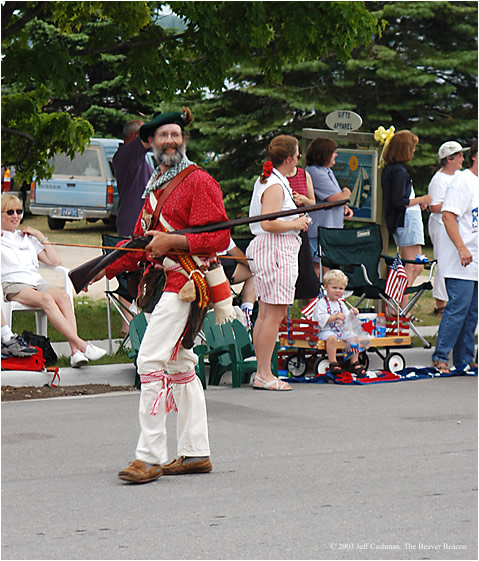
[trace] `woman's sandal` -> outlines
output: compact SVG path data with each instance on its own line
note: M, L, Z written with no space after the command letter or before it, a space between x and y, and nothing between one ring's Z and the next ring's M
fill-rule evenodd
M339 363L337 362L330 362L329 367L329 373L334 376L336 376L342 374L343 371Z
M449 374L450 372L450 370L447 364L443 361L433 361L432 366L438 370L441 373Z
M367 371L365 367L357 362L353 365L351 365L351 369L353 374L355 374L358 378L362 378L366 376Z
M286 382L276 378L267 382L261 378L256 374L253 385L253 389L265 390L274 391L291 391L292 389L290 385ZM257 385L256 383L258 381L263 385Z
M408 319L413 323L419 323L419 324L423 323L423 320L411 314L407 316L407 320Z

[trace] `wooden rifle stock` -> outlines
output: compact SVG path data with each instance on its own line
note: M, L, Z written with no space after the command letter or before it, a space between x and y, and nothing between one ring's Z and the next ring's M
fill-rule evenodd
M198 234L230 229L239 226L268 220L269 221L288 216L298 214L302 214L344 205L348 203L350 199L341 199L336 201L320 203L305 207L250 217L239 218L223 222L195 226L185 229L172 232L171 233L183 235L186 234ZM69 273L70 279L77 294L87 286L98 273L117 260L125 253L122 248L129 249L142 249L146 247L153 238L150 236L143 236L139 237L135 237L119 248L107 254L100 256L85 263L73 269Z
M73 286L77 294L85 288L97 274L124 255L124 251L120 248L95 258L73 269L68 273ZM141 249L147 246L152 239L151 236L135 237L121 247L132 249Z

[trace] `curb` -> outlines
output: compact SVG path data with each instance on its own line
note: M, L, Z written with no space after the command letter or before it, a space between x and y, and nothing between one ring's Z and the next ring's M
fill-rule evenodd
M54 372L15 371L7 370L1 370L1 385L17 387L26 386L40 387L45 385L49 385L52 381L57 385L67 386L95 384L108 384L114 386L135 384L136 369L133 363L120 363L106 365L90 365L80 368L63 367L59 368L60 382L53 380ZM52 343L53 348L58 355L68 356L70 351L67 343ZM439 326L418 327L422 335L436 335ZM108 340L90 341L96 345L108 350ZM117 350L122 340L113 340L113 354ZM228 378L225 374L223 382L228 382Z
M1 370L1 385L17 387L26 386L40 387L51 384L64 386L98 384L106 384L114 386L121 385L129 386L135 384L136 369L132 361L131 363L123 363L99 365L90 364L82 368L60 367L58 371L61 380L54 379L54 372ZM51 343L58 356L69 356L71 351L67 342ZM108 340L95 340L90 342L108 351L109 344ZM113 340L112 353L116 352L120 345L121 339Z
M106 384L114 386L129 386L134 385L135 381L136 370L134 364L113 364L109 365L88 366L80 368L63 367L59 368L58 373L60 377L60 382L57 378L54 382L55 385L67 386L97 384ZM14 387L29 386L39 387L50 384L53 380L54 372L45 372L19 371L3 370L1 373L1 385Z

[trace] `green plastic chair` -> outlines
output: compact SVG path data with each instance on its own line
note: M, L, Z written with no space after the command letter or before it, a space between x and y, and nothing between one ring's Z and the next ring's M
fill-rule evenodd
M147 324L146 318L143 312L142 312L132 318L129 325L129 332L130 340L132 348L128 354L129 358L133 358L134 360L135 368L137 365L137 358L142 339L146 330ZM136 371L135 382L135 387L139 389L141 386L140 377L137 369Z
M132 349L129 353L129 357L134 359L134 363L136 368L138 352L147 326L146 315L142 312L134 317L130 323L129 328L129 332ZM207 345L198 345L192 349L198 356L198 363L195 368L196 373L200 380L204 389L206 389L206 379L204 359L205 355L208 350ZM141 384L139 375L137 370L135 381L135 387L140 388Z
M232 384L234 388L240 387L242 383L249 383L251 376L257 369L257 362L255 357L254 348L247 330L241 322L236 319L231 322L227 322L221 326L216 324L215 312L209 312L206 316L203 328L207 343L210 368L209 383L213 385L219 385L222 375L230 370L232 374ZM277 343L272 361L272 371L277 377L278 369L277 352L280 347Z
M208 352L208 348L207 345L198 345L194 347L193 346L193 350L198 357L198 362L195 368L196 373L202 384L203 389L207 389L206 377L205 368L205 356Z

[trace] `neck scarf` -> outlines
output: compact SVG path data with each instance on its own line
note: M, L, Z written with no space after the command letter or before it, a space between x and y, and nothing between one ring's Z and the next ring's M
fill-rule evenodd
M192 163L185 155L180 162L174 166L170 168L163 174L161 172L160 165L155 169L150 179L147 184L142 198L146 198L150 193L160 188L164 184L168 182Z

